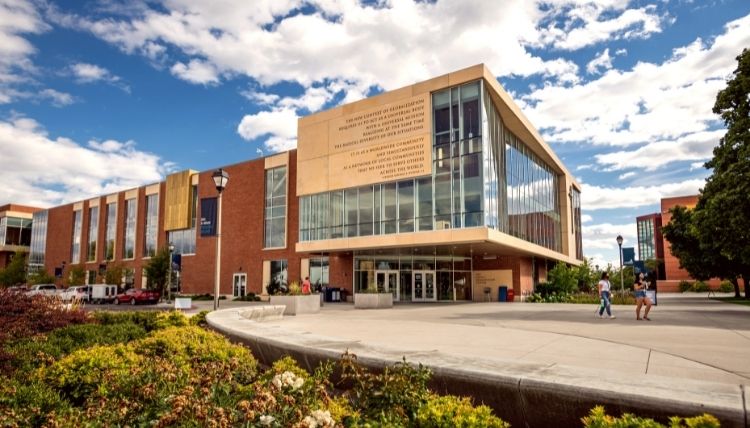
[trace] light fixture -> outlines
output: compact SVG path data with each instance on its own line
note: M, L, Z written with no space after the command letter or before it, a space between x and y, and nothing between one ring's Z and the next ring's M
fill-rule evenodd
M220 168L213 172L212 177L216 188L220 195L228 184L229 176L228 172Z

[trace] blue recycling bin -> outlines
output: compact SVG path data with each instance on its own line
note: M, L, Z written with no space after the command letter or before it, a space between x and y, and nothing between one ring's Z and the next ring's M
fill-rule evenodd
M498 293L498 301L501 302L506 302L507 300L507 295L508 287L503 285L499 286Z

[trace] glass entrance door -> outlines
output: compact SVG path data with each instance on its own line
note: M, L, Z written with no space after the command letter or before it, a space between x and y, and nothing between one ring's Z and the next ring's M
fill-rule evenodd
M244 297L246 294L246 287L247 275L243 273L239 274L233 274L233 297Z
M412 296L412 301L418 302L437 301L437 295L435 285L435 271L424 271L420 270L418 271L413 271Z
M392 293L394 301L400 301L399 270L378 270L376 273L376 281L378 292L388 292Z

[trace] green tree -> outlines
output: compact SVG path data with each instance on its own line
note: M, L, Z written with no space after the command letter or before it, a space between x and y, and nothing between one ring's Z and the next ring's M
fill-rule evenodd
M79 265L74 265L76 266L71 266L68 275L67 282L67 286L74 286L86 284L85 283L86 272L83 266Z
M104 276L104 283L107 284L120 286L121 285L124 273L124 269L122 265L118 263L109 263L106 268Z
M713 277L728 279L734 284L736 297L740 297L740 292L737 280L738 273L733 270L733 263L721 254L720 248L715 247L715 241L711 240L707 242L702 241L694 210L690 210L682 206L676 206L670 210L672 217L669 223L662 228L663 235L670 243L670 251L680 261L680 267L684 269L695 279L705 281Z
M600 278L600 273L596 271L596 270L589 259L584 259L584 262L579 266L572 268L578 284L579 289L588 291L597 284Z
M745 49L737 58L738 66L731 79L727 81L727 87L718 93L713 111L721 116L727 128L727 132L713 152L713 157L705 166L713 169L700 196L695 211L696 221L701 243L713 242L719 251L733 266L732 270L744 278L745 298L750 298L750 196L750 125L750 50Z
M17 252L11 257L11 261L5 269L0 270L0 286L7 287L25 283L26 281L26 274L25 270L26 266L26 254L22 252Z
M152 257L144 268L144 273L149 283L149 287L157 291L162 295L166 287L169 274L169 268L171 261L168 247L164 246Z
M548 272L547 279L549 283L565 292L570 293L575 291L578 284L578 280L576 276L577 273L564 262L558 262L553 269Z
M52 284L56 282L56 278L43 269L35 272L31 272L27 275L27 279L28 283L33 285L40 284Z

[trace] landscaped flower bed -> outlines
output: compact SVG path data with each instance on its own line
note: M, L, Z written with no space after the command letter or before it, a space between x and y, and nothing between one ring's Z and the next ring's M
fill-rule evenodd
M452 396L438 396L426 388L431 372L423 366L415 367L404 362L387 368L381 373L372 373L357 364L356 355L344 354L336 368L333 363L321 365L311 374L302 369L289 357L277 361L268 370L259 370L255 359L246 348L231 343L222 336L204 329L205 313L188 318L178 312L97 312L89 315L78 309L68 310L44 297L4 299L4 292L0 291L0 313L9 328L0 337L0 426L143 426L358 427L508 427L487 406L474 406L469 399ZM584 422L589 427L639 426L658 427L653 421L627 415L617 420L597 408ZM677 418L672 426L716 427L719 422L705 415L688 421ZM331 381L335 368L341 381L334 385ZM17 306L27 311L11 309L18 299L23 300Z

